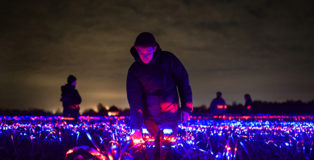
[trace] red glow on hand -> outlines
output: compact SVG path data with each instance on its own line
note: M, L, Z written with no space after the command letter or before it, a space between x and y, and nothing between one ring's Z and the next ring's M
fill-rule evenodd
M193 103L191 102L187 102L186 105L186 107L192 110L193 110Z
M161 112L166 112L175 113L178 109L178 104L167 102L165 102L161 104Z
M77 105L71 105L70 107L71 109L75 109L79 108L79 107L78 103Z
M251 107L250 105L248 106L247 107L248 110L252 108Z
M227 105L217 105L217 109L227 109Z
M217 105L217 109L223 109L225 107L222 105Z

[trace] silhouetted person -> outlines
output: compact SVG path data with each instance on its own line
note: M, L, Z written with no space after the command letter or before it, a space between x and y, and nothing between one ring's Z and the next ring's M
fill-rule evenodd
M67 79L67 84L61 86L61 92L62 92L60 101L62 101L63 107L63 116L68 117L73 117L77 120L79 115L79 111L80 109L79 104L81 104L81 100L82 101L78 91L75 89L76 85L76 77L72 75L69 75Z
M249 94L245 94L244 97L245 103L243 113L246 114L252 114L252 107L253 103L250 95Z
M220 115L224 114L226 112L227 106L224 99L222 97L222 93L218 91L216 94L216 98L213 99L210 105L210 112L211 114Z
M131 126L134 132L131 135L132 138L142 138L141 131L143 123L152 136L158 139L162 133L161 130L165 128L171 128L173 131L172 135L176 137L178 129L178 121L187 121L190 113L192 113L193 108L192 99L192 93L187 72L182 63L178 60L176 56L169 52L161 50L153 35L147 32L143 32L137 36L134 46L131 49L131 53L135 60L135 61L129 68L127 79L127 93L128 101L130 106ZM181 103L178 102L180 98Z

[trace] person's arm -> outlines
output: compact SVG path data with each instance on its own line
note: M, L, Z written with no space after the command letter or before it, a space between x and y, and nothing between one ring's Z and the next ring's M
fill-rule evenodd
M213 114L217 106L215 104L215 100L212 100L211 104L210 105L210 113Z
M130 107L130 114L131 120L130 124L132 129L139 130L142 128L143 122L143 107L144 105L143 90L142 86L139 81L135 76L131 69L130 69L127 76L127 96Z
M188 74L182 63L173 55L173 59L172 61L173 65L172 66L173 72L175 76L175 79L179 93L181 104L181 108L183 112L183 116L187 117L189 116L185 113L184 112L191 114L193 110L192 93L191 87L190 87ZM182 121L186 121L187 120L186 118Z
M63 87L65 86L61 86L61 96L60 101L63 102L68 102L69 100L69 98L67 96L66 89Z

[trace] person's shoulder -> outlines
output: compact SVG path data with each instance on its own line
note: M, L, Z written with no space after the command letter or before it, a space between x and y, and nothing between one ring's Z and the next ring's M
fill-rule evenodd
M66 84L66 85L61 86L61 91L64 92L68 92L72 89L69 87L70 86Z
M61 90L64 90L66 87L66 85L62 85L61 88Z
M129 66L128 72L133 72L137 69L140 64L137 62L133 62L130 67Z
M170 57L172 58L176 57L172 52L166 51L161 51L161 55L162 55L166 57Z
M170 62L179 61L179 60L172 52L166 51L162 51L161 54L164 60L165 59L170 60Z
M132 69L133 69L139 66L140 64L140 63L136 61L134 62L130 65L129 70Z
M61 85L61 89L63 89L68 90L73 88L70 84L66 84L62 86Z

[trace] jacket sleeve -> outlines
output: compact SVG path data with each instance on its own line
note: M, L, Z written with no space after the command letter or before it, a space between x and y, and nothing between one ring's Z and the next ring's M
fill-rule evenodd
M60 101L62 101L62 102L67 104L70 103L71 99L70 95L69 97L69 92L65 86L61 86L61 96Z
M215 111L217 107L215 98L214 101L213 99L210 105L210 113L214 113L214 111Z
M181 109L184 111L191 113L192 113L193 109L192 95L192 91L189 83L189 79L188 74L185 68L181 62L173 55L172 56L172 65L173 63L172 67L175 78L176 83L179 93L181 105Z
M65 96L64 93L65 95L64 90L62 85L61 88L61 96L60 101L63 102L67 100L65 100Z
M144 97L142 86L139 81L134 74L130 67L130 69L127 76L127 96L130 107L131 124L131 128L136 129L141 129L143 124L143 112L144 100L143 95Z

